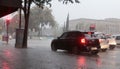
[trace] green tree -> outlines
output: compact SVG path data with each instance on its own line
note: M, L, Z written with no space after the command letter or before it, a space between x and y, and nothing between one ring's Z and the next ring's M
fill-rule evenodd
M5 28L4 29L4 25L5 27L3 19L0 19L0 35L2 33Z
M42 8L46 5L52 6L51 5L51 1L54 1L52 0L24 0L23 8L25 21L24 31L24 35L23 39L22 48L27 48L27 39L28 31L29 19L30 13L30 9L32 2L36 4L38 6ZM79 3L79 0L57 0L63 2L64 4L71 3Z
M54 19L54 18L51 13L51 9L47 8L47 7L43 9L37 7L33 7L31 10L30 18L29 22L30 20L29 25L30 30L31 29L35 28L36 31L40 30L39 29L39 25L41 24L43 26L48 24L53 27L53 25L54 27L56 23Z
M18 29L19 27L19 13L16 13L12 18L9 25L9 33L11 33L11 34L15 32L17 27ZM24 19L22 14L21 19L22 21L21 26L23 29L24 25Z

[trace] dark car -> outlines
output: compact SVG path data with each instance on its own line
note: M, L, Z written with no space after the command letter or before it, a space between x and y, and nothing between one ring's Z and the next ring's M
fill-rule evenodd
M53 39L51 43L51 47L52 51L57 51L59 49L63 50L67 50L74 53L83 52L90 52L92 54L97 54L99 51L100 47L99 40L96 38L92 37L88 34L85 34L85 32L75 31L68 31L70 32L66 32L61 35L61 36L56 39Z

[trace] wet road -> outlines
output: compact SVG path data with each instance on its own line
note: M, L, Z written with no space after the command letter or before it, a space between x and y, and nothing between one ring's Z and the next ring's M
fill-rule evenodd
M106 52L101 52L97 54L99 55L91 55L86 53L82 53L77 55L71 54L66 51L64 51L60 50L56 52L52 52L50 46L50 44L51 40L50 40L44 39L46 40L29 40L28 44L28 48L26 49L22 49L14 48L14 40L11 40L9 43L9 45L6 45L1 42L0 43L0 69L120 69L120 48L116 48L115 50L109 50Z

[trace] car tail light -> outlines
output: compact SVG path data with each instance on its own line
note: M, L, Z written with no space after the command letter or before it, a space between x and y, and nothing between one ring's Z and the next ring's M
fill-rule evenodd
M86 39L85 38L81 38L80 41L80 43L85 44L86 43Z

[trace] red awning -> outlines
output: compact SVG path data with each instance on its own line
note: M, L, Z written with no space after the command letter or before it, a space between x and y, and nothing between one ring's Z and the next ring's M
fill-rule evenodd
M1 6L0 7L0 17L2 17L9 14L14 12L17 11L18 8L9 7Z
M21 7L22 5L22 0L0 0L0 17L2 17L9 14L14 12L18 10L17 9Z

